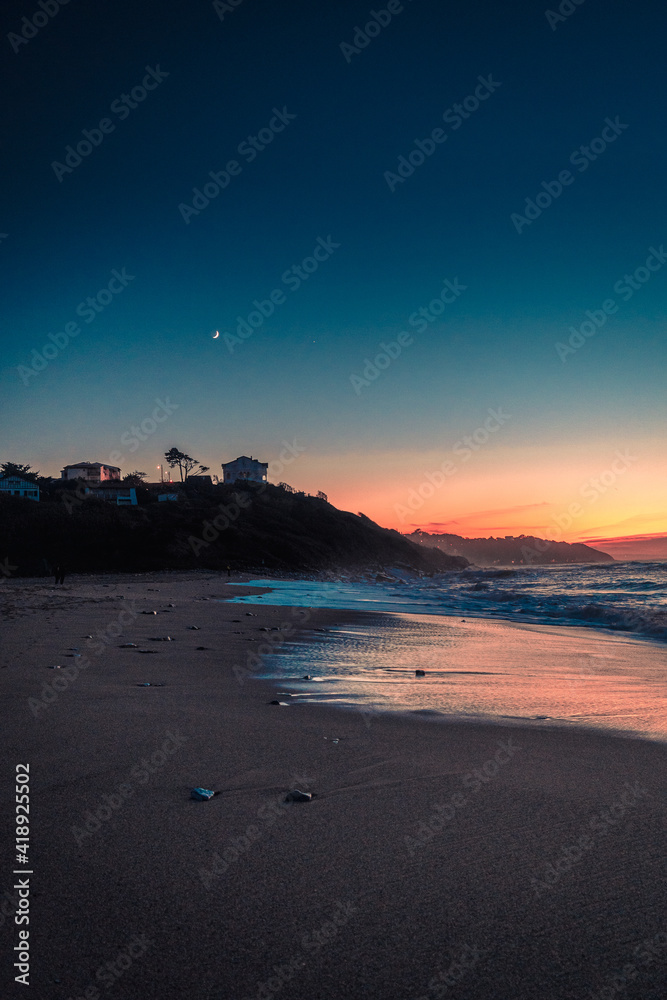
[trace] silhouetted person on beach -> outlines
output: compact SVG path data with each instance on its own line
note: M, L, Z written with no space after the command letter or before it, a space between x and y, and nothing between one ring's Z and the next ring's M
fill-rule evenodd
M64 584L65 574L65 567L61 562L57 562L54 567L55 584Z
M227 574L229 578L231 575L231 570L229 564L227 567Z

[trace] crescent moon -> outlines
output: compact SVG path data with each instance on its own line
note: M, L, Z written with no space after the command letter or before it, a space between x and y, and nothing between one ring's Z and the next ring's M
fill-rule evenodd
M216 330L212 335L213 339L218 339L219 337L219 331Z

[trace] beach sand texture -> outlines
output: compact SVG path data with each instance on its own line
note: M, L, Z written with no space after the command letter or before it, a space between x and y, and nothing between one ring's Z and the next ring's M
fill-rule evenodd
M0 909L3 995L22 996L8 957L16 943L12 891L14 765L28 761L31 775L31 983L39 1000L170 998L382 998L386 1000L449 996L466 1000L615 997L661 1000L667 995L667 917L665 913L665 746L662 742L616 737L588 730L426 721L412 715L381 715L308 704L270 705L282 690L255 678L248 657L273 628L309 629L362 620L359 613L294 609L220 604L215 598L248 591L215 574L156 574L68 579L62 588L34 580L6 580L0 595L5 614L0 675L4 766L2 772L3 905ZM317 794L308 803L283 804L284 795L294 786ZM194 785L221 792L207 803L188 798ZM90 665L63 673L79 661L76 646Z

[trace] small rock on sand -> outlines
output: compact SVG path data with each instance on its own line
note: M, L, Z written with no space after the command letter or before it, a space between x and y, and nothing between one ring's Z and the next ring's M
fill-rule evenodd
M313 793L303 792L297 789L295 789L288 792L284 800L286 802L310 802L313 797Z
M191 790L191 798L198 801L205 801L209 800L216 795L220 795L220 792L198 787Z

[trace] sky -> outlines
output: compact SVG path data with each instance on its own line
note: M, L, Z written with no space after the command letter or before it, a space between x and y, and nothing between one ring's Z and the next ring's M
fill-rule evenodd
M548 9L535 2L444 4L439 0L275 4L266 0L66 3L8 0L1 10L3 207L0 222L3 460L25 463L56 477L65 463L100 460L156 478L165 451L176 445L221 475L220 464L245 453L270 463L270 479L310 492L323 490L337 507L363 513L387 527L477 536L531 534L600 543L627 558L667 555L665 436L667 225L664 41L667 13L660 4L565 2Z

